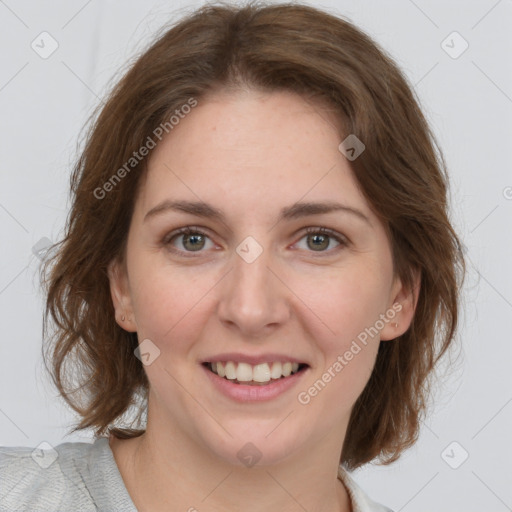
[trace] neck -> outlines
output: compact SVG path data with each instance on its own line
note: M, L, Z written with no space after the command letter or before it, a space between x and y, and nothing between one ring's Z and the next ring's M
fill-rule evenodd
M310 512L352 512L348 493L337 475L338 461L316 444L315 450L308 457L303 453L277 465L248 467L231 465L197 449L190 449L185 440L165 442L153 435L153 430L149 429L142 436L128 440L111 439L111 448L128 491L138 511L143 512L149 511L212 512L243 510L247 512L266 510L295 511L301 508Z

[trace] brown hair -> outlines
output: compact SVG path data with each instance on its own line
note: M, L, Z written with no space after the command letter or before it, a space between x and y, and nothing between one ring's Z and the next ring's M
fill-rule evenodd
M106 268L113 258L122 260L139 182L147 169L147 158L127 169L125 163L173 113L192 98L200 101L207 93L229 88L259 88L267 91L288 90L330 105L339 117L345 132L340 140L354 133L367 148L351 165L362 192L389 232L395 270L405 286L412 290L415 270L422 274L415 314L410 328L396 340L380 343L374 371L352 411L340 461L351 470L378 457L381 463L390 463L417 440L421 418L425 413L430 392L432 369L454 340L457 324L459 299L465 267L460 243L448 219L447 191L448 179L444 160L410 86L392 59L369 37L342 18L298 3L265 5L252 3L244 6L207 5L191 13L166 32L139 57L115 87L93 121L70 181L73 199L63 240L55 245L58 250L42 269L47 295L43 329L47 335L50 315L55 324L53 352L47 356L52 380L65 400L83 418L71 432L87 428L125 438L140 436L145 429L114 426L134 406L139 420L147 410L148 382L142 362L133 354L138 345L136 334L126 332L116 324ZM78 389L66 388L70 376L78 379ZM113 175L125 165L122 179L112 182ZM97 192L110 180L109 195ZM70 375L64 370L66 360L72 365Z

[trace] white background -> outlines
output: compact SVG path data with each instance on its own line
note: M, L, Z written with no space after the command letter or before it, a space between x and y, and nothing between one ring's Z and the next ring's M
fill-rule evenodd
M451 177L452 217L466 247L469 261L462 322L459 338L463 351L438 390L436 405L422 429L419 442L391 467L369 465L353 473L356 480L374 499L398 511L512 511L512 389L511 365L512 359L512 279L509 265L512 258L511 228L512 208L511 136L512 132L512 72L510 64L512 45L512 0L446 1L407 0L379 1L341 0L316 4L349 19L368 33L394 57L412 83L445 154ZM38 283L38 259L32 248L44 237L54 242L60 238L69 206L68 183L80 130L110 84L135 54L146 45L157 29L201 2L169 2L74 0L48 2L0 0L0 148L0 227L2 236L0 260L0 317L3 336L0 345L0 446L38 446L43 440L53 445L66 441L90 441L92 433L64 437L74 418L47 380L41 358L42 295ZM42 59L30 46L42 31L48 31L60 46L48 59ZM455 30L470 44L467 50L454 59L440 45ZM455 53L461 50L461 40L451 35L447 42ZM470 456L459 468L453 469L461 460L465 450ZM444 451L454 441L459 444Z

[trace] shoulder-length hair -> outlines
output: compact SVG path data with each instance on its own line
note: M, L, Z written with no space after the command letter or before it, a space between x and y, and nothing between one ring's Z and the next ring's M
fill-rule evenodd
M417 440L421 420L427 408L434 367L455 339L460 295L465 266L460 243L448 217L448 180L445 162L412 89L394 61L373 40L348 21L306 5L288 4L230 6L221 3L201 7L164 32L134 63L108 95L107 101L93 116L84 146L71 176L72 203L64 237L41 271L47 296L43 320L43 334L48 335L50 316L55 325L44 361L54 383L69 406L82 417L72 432L92 427L98 437L106 432L122 439L144 434L144 428L124 428L119 420L134 406L138 422L147 411L148 383L142 362L133 354L138 345L136 333L128 333L116 324L107 271L108 265L115 257L122 262L137 190L147 168L147 158L136 159L133 154L163 131L170 132L173 117L192 99L199 102L208 93L227 89L252 88L271 92L285 90L327 104L337 115L344 130L339 141L353 133L366 145L363 153L350 163L362 192L389 233L395 274L412 290L415 272L422 274L414 318L408 330L395 340L380 343L373 373L353 408L339 463L352 470L378 457L383 464L390 463ZM75 389L68 388L68 381L77 384Z

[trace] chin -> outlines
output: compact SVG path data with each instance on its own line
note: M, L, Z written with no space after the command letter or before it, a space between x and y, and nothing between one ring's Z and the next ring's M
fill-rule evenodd
M287 419L282 423L283 418L273 418L269 420L261 420L233 422L220 422L232 436L220 427L218 433L220 437L207 435L204 441L214 455L229 465L250 467L256 466L272 466L282 463L299 451L303 448L307 440L304 435L304 429L295 429L302 432L302 435L296 435L291 429L291 419Z

